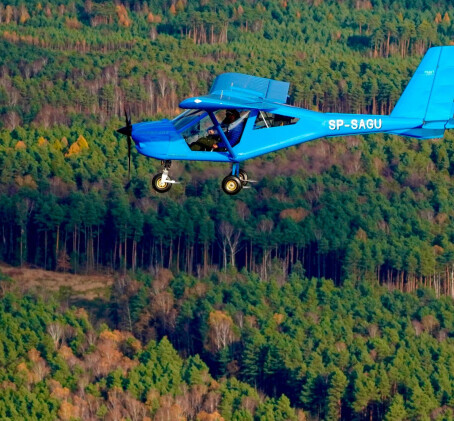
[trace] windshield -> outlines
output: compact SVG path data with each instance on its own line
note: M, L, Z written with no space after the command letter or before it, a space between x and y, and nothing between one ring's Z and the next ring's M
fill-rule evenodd
M213 124L211 119L208 114L196 120L195 119L191 120L191 124L194 120L194 124L186 125L186 129L182 133L183 136L188 144L191 144L197 141L199 138L204 137L209 135L209 130L213 128Z
M219 149L225 148L224 142L207 112L194 118L187 123L180 131L180 132L192 150L212 150L214 144L218 145ZM220 127L231 146L235 146L240 140L247 119L249 115L249 110L232 110L221 109L213 112L214 115Z
M172 122L176 130L178 131L184 128L203 116L206 112L202 110L187 110L181 114L174 119L173 118Z

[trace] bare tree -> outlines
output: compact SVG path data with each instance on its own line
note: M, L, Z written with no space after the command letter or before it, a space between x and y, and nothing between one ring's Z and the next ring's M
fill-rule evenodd
M271 252L270 245L266 240L263 247L262 270L262 278L266 280L268 275L268 268L270 257ZM274 225L273 221L270 219L264 219L260 221L257 227L258 232L263 235L267 238L269 238L273 229Z
M230 251L230 263L233 267L235 264L235 255L239 252L240 237L242 231L238 228L235 227L228 222L222 221L219 226L219 231L221 238L221 242L223 249L224 263L224 267L228 266L227 265L227 245Z
M233 327L233 321L231 317L222 311L218 310L212 311L209 316L209 337L211 341L211 348L216 352L224 348L233 342L235 337L232 327Z
M63 338L65 331L64 326L57 322L53 323L52 323L47 326L47 331L52 338L54 342L55 347L58 348Z

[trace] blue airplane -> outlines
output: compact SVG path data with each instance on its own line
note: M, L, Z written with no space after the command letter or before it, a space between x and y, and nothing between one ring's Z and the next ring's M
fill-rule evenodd
M162 161L163 171L153 177L152 185L155 190L162 193L168 191L175 182L169 175L170 161L177 160L210 161L231 163L232 171L222 180L222 188L228 195L236 195L249 181L247 173L239 166L243 161L274 151L323 137L368 134L382 132L423 139L442 138L445 130L454 128L454 46L444 46L429 49L390 115L371 115L336 113L322 113L287 105L289 83L270 79L235 73L220 74L215 80L208 95L186 99L180 103L180 107L187 110L173 119L133 124L126 113L126 126L117 131L128 137L129 160L132 138L139 153Z

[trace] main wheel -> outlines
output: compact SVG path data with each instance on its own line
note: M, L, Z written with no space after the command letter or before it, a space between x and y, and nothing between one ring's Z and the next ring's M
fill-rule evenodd
M163 173L158 173L153 177L152 182L152 186L154 190L160 193L164 193L170 190L172 186L172 183L166 182L162 180Z
M222 182L222 188L225 193L230 195L234 195L241 191L242 187L243 187L242 182L238 177L232 175L228 175L230 176L225 177Z
M246 186L248 183L248 177L247 172L241 169L239 171L239 179L241 180L242 186Z

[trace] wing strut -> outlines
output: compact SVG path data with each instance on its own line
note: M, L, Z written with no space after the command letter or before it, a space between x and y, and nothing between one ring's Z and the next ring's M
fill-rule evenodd
M223 130L222 129L220 124L212 111L208 111L208 113L211 119L221 138L225 144L228 151L232 159L232 160L236 161L237 160L237 156L229 142Z

